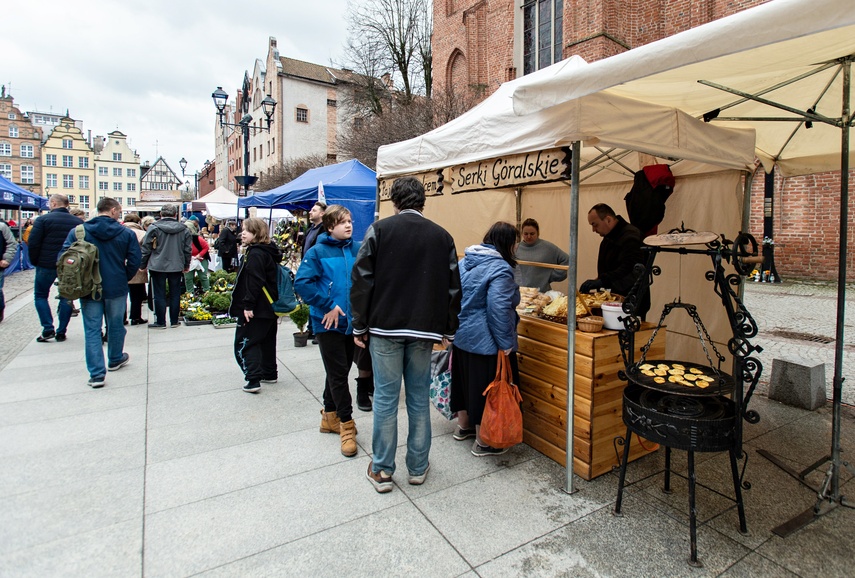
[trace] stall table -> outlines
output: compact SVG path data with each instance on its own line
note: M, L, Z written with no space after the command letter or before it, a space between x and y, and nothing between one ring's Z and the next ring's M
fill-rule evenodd
M574 473L589 481L619 465L614 438L623 437L626 427L622 420L622 394L627 382L618 378L618 371L625 369L618 341L618 332L605 329L597 333L586 333L577 330L575 336ZM523 401L524 442L562 465L566 465L567 399L567 326L524 314L519 325L519 351L520 391ZM662 328L647 353L647 360L664 359L666 330ZM636 436L633 440L629 456L630 462L654 450L659 446L644 441L645 448ZM636 358L640 357L640 347L648 342L655 328L654 324L644 323L636 336Z

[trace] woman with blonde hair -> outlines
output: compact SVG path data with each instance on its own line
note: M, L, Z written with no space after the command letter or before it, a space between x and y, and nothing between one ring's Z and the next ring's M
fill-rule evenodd
M251 393L259 393L262 383L276 383L278 376L276 356L277 317L270 303L278 299L277 280L277 268L281 258L281 251L270 241L267 223L259 218L248 218L244 223L241 239L246 248L246 252L239 268L232 295L229 314L237 319L234 346L235 357L245 376L246 383L242 390Z

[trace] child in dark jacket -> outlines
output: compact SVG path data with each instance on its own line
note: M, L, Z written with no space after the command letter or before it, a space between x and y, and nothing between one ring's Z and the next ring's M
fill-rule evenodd
M341 453L349 458L357 455L356 430L352 415L352 399L348 384L348 377L354 354L354 342L352 336L352 318L349 298L351 283L351 272L360 244L352 240L352 218L349 210L339 205L330 205L323 216L322 226L325 232L320 234L316 243L306 254L295 278L295 290L310 306L310 317L314 333L319 345L322 359L326 372L326 378L323 396L324 404L320 429L321 433L340 433Z
M259 393L262 383L276 383L278 376L276 356L277 317L270 303L278 299L277 280L277 267L282 254L270 240L267 224L261 218L250 218L245 221L241 238L247 249L236 278L229 310L230 315L237 318L234 347L235 357L244 373L246 381L243 390L250 393Z

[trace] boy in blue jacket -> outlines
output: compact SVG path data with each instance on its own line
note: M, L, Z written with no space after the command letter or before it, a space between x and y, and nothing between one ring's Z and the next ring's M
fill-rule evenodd
M310 321L319 346L326 373L320 433L340 433L341 453L348 458L357 455L356 429L352 416L352 399L349 388L348 379L354 353L354 342L352 336L352 319L349 297L351 285L351 271L361 243L352 241L352 217L349 210L339 205L332 205L327 208L322 221L324 232L320 234L316 243L306 254L298 270L295 281L295 290L310 307Z

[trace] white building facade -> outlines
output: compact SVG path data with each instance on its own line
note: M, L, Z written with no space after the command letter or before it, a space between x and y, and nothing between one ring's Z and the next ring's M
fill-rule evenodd
M101 140L102 146L100 151L95 157L95 171L97 198L112 197L122 204L124 213L133 212L140 199L140 156L127 144L127 136L116 129L105 138L96 137Z

